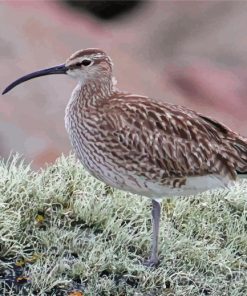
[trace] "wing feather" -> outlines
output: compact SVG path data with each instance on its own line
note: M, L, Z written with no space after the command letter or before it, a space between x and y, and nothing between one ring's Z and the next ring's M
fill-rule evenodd
M228 177L231 179L236 179L236 170L241 171L247 171L247 141L220 123L208 117L203 116L193 111L180 106L159 103L143 97L131 96L126 97L122 94L118 94L118 97L113 97L110 102L102 113L101 128L107 128L111 130L110 141L116 143L118 150L123 152L126 162L130 165L132 162L132 171L139 175L156 175L162 178L193 176L199 176L207 174L217 174Z

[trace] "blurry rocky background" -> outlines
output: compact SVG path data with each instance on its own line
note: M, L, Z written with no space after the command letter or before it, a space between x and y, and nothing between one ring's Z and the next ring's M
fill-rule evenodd
M123 1L10 1L0 1L0 55L1 59L0 80L0 89L3 90L5 86L20 76L36 70L62 63L70 54L79 49L91 47L103 48L113 58L115 66L115 75L120 89L149 96L168 102L184 105L220 120L247 137L247 33L247 2L243 1ZM67 154L71 148L64 126L64 108L76 82L65 76L59 75L36 79L21 85L8 94L0 97L0 155L6 159L11 151L18 151L29 161L33 161L33 167L37 168L53 161L62 153Z

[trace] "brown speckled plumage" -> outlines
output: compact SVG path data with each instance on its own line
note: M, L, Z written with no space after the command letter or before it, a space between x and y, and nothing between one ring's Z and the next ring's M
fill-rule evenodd
M114 187L153 198L153 229L154 233L152 251L149 266L158 264L157 248L160 210L159 200L164 196L170 196L194 194L210 189L225 187L236 180L237 172L247 172L247 140L215 120L183 107L166 103L160 103L147 97L125 93L116 89L112 69L113 65L111 59L100 49L86 49L74 53L63 65L40 71L21 78L6 88L5 93L18 84L26 80L43 75L61 73L65 73L77 79L78 84L72 94L66 109L65 118L65 123L73 148L84 166L93 176Z
M247 141L223 125L214 120L183 107L169 104L161 103L146 97L121 92L115 88L112 82L111 63L109 63L109 68L95 79L88 79L76 88L66 109L66 126L71 138L72 144L78 156L89 171L98 178L115 187L136 193L140 193L153 197L160 197L154 192L149 192L147 182L151 182L166 186L178 188L185 186L188 177L215 175L221 178L223 186L236 178L236 171L243 172L247 171ZM109 58L100 51L94 50L85 50L73 55L74 57L87 58L91 55L98 54L102 62L108 64ZM137 184L132 187L124 184L128 178L131 183ZM139 179L142 181L138 190ZM147 185L146 189L141 187Z

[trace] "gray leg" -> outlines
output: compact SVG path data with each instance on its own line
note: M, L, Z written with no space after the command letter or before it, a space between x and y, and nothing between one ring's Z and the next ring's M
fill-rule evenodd
M149 260L144 263L147 266L157 266L159 261L158 258L158 242L159 232L160 216L161 208L160 203L154 200L152 200L152 232L153 230L152 237L152 241L151 256Z

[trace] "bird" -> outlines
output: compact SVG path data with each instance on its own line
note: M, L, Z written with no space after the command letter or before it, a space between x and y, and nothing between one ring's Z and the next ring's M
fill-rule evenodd
M1 94L5 94L21 83L37 77L54 74L65 74L77 80L77 84L72 93L65 110L65 126L75 153L87 171L92 175L109 186L125 191L150 198L152 205L152 237L150 255L147 260L143 260L144 265L150 267L156 267L160 264L158 247L161 210L161 203L164 198L180 197L194 195L209 190L221 188L227 188L236 182L238 174L247 174L247 139L232 130L218 121L214 119L182 106L167 103L151 98L122 91L117 88L115 78L113 74L113 64L112 60L105 51L95 48L88 48L74 52L63 64L31 73L16 80L7 87Z

